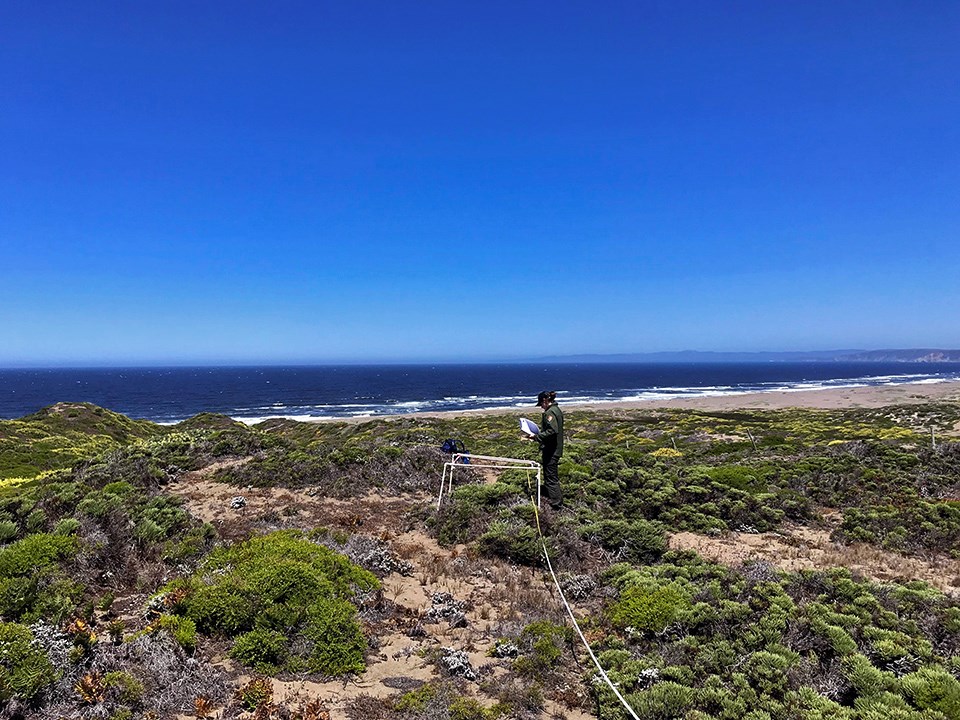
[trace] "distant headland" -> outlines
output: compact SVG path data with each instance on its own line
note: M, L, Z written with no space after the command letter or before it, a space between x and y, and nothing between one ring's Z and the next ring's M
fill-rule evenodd
M790 362L922 362L927 363L960 362L960 350L916 348L907 349L802 351L720 352L691 350L674 352L563 355L537 358L542 361L562 363L665 363Z

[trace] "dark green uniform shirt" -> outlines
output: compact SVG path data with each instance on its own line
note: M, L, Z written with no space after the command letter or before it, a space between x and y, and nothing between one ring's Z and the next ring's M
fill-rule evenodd
M540 428L540 433L536 436L542 451L545 455L551 455L562 456L563 450L563 416L562 412L557 404L553 404L543 412Z

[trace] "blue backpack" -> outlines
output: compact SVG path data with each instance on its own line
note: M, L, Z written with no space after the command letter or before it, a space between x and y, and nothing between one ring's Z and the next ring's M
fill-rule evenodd
M466 453L467 450L463 442L457 439L449 438L443 442L441 448L442 452L449 454L460 453ZM465 464L469 464L469 458L462 458L461 461Z

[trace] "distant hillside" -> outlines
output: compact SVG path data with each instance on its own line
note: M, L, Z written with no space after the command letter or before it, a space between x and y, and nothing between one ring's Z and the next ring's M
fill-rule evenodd
M905 350L884 350L862 351L850 354L842 359L853 361L902 362L960 362L960 350L924 349L909 349Z
M100 452L139 440L155 437L168 431L164 428L149 421L135 420L89 403L58 403L19 419L0 421L0 480L15 478L29 479L41 473L68 468L81 458L95 455Z
M542 357L537 359L544 362L567 363L721 363L744 362L953 362L960 362L960 350L922 349L876 350L863 350L844 349L840 350L777 352L723 352L693 351L609 354L586 354Z
M118 442L127 442L154 436L162 432L162 428L150 421L132 419L126 416L87 402L60 402L42 409L37 412L20 418L19 422L40 428L51 435L75 433L92 436L106 436Z

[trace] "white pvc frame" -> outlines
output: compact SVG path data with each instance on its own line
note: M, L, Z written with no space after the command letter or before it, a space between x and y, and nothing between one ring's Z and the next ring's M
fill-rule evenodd
M466 469L475 468L516 469L532 470L536 472L537 490L537 507L540 508L541 492L542 467L539 462L531 460L480 455L468 453L454 453L449 461L444 464L437 504L438 511L441 506L445 485L449 496L453 491L453 480L454 470L458 467ZM469 465L464 461L469 459Z

